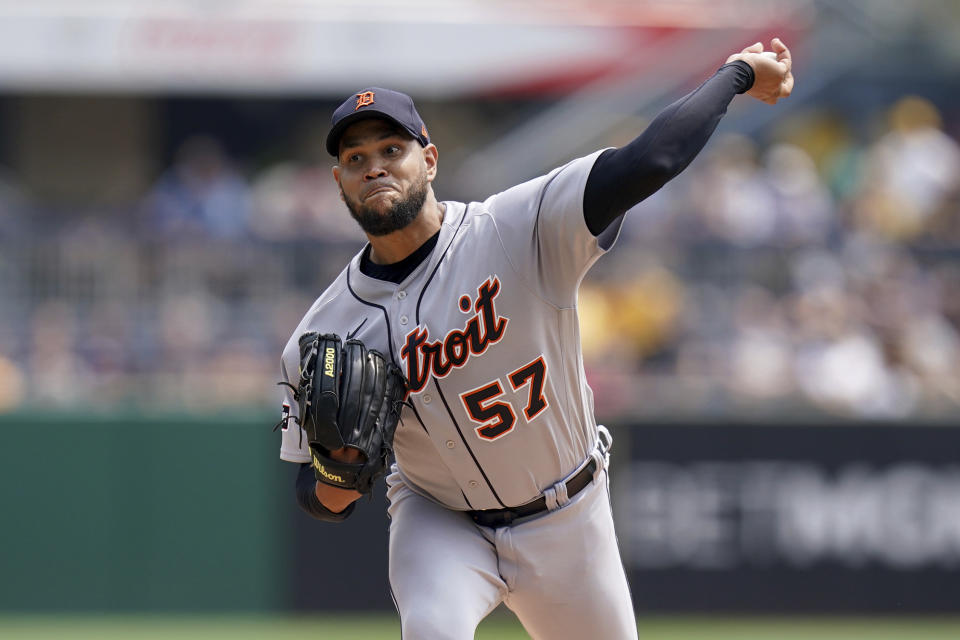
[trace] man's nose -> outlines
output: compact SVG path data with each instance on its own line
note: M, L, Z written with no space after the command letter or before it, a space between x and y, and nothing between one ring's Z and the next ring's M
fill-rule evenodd
M365 172L364 177L365 181L370 181L382 178L386 176L387 174L386 170L381 166L371 165Z

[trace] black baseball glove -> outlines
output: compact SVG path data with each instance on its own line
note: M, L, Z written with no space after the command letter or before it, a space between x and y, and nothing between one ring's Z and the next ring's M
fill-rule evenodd
M308 438L315 477L320 482L369 494L375 480L384 474L406 390L405 380L399 368L377 351L367 349L361 341L349 338L344 345L338 335L307 332L300 337L300 382L295 393L299 408L300 424ZM360 463L341 462L330 458L330 452L345 447L356 449L364 455Z

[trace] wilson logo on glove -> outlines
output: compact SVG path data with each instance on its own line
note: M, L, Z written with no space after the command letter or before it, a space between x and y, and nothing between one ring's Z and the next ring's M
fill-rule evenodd
M325 478L333 482L342 483L343 479L341 476L328 472L320 461L314 456L314 462L313 466L318 473Z

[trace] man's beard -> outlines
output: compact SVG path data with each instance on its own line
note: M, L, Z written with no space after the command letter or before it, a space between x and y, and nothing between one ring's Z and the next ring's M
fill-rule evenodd
M381 212L365 205L353 201L348 197L344 195L344 201L353 218L358 222L364 232L372 236L383 236L404 228L415 220L426 201L428 189L427 173L423 173L419 181L412 185L406 197L391 205L387 211Z

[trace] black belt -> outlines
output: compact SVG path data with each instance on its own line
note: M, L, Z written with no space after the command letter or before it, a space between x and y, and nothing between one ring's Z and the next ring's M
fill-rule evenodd
M485 510L475 510L466 512L477 525L494 528L511 525L517 519L537 514L547 510L547 501L545 495L535 500L517 507L509 508ZM583 469L566 482L567 495L570 499L589 485L592 480L597 466L596 459L592 457Z

